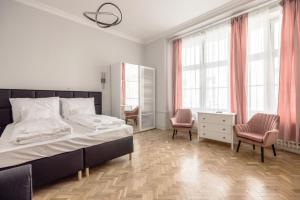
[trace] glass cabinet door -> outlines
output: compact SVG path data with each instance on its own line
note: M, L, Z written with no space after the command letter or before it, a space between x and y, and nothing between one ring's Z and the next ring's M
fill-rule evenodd
M140 82L139 80L140 94L139 102L140 108L140 118L139 122L141 130L145 130L155 128L155 70L152 68L141 66L140 67Z
M123 113L123 117L121 117L125 120L126 124L131 125L133 128L134 132L136 132L140 130L139 125L139 66L137 65L125 63L120 67L122 67L121 72L125 76L122 76L123 81L121 88L125 91L120 92L122 93L121 109L121 113Z

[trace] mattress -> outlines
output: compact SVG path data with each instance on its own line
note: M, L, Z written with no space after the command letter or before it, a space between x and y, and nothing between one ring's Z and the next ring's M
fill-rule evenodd
M127 125L123 125L119 127L91 132L92 131L81 126L71 122L66 121L73 127L73 133L69 135L57 139L23 145L18 145L11 142L12 131L14 124L9 124L5 129L0 140L0 168L8 167L25 163L30 161L52 156L67 152L74 151L83 148L96 145L103 143L108 142L130 136L134 133L132 127Z

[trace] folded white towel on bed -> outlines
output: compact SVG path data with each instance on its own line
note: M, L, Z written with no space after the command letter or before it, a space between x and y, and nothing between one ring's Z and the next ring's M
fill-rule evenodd
M43 142L41 141L56 139L67 135L71 133L72 133L72 127L60 119L56 119L52 118L50 119L42 119L33 121L31 120L20 122L16 124L15 125L13 131L13 136L11 140L11 142L18 144L25 144L37 142Z
M102 115L71 115L73 116L69 116L68 120L70 120L70 121L78 124L85 127L97 131L95 130L100 130L112 128L116 128L121 126L126 123L123 120L113 117Z

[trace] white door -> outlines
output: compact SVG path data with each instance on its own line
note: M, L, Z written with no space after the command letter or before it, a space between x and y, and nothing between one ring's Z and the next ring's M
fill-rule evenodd
M151 129L155 128L155 70L156 69L143 66L140 66L140 82L139 80L140 88L140 99L139 97L140 105L140 121L139 119L140 126L140 130L142 131Z

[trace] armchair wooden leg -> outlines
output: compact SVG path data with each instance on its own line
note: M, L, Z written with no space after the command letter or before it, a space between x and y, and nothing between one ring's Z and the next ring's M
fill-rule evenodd
M190 141L192 141L192 137L191 130L189 130Z
M177 135L177 129L175 129L175 135Z
M236 152L239 152L239 148L240 148L241 141L239 140Z
M176 130L174 128L173 133L172 139L174 139L175 134Z
M275 145L273 143L272 148L274 156L276 156L276 154Z
M264 147L261 147L261 162L264 162Z
M253 145L253 150L255 150L255 145Z

